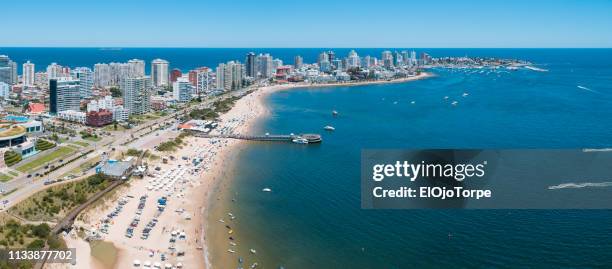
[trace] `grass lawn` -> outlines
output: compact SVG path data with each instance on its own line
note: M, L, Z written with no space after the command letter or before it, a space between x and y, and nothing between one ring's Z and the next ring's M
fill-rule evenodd
M108 125L104 127L103 128L104 131L110 131L108 132L117 131L124 131L127 129L121 125L118 124L117 126L117 130L114 129L114 125L113 124L109 124L111 125Z
M68 142L70 143L78 145L82 147L86 147L89 146L89 143L82 141L70 141L72 142Z
M91 136L90 137L86 137L83 139L90 141L96 142L101 140L103 138L99 137L95 137Z
M0 182L6 182L12 179L13 177L11 176L0 172Z
M15 170L25 173L31 171L44 165L49 162L54 161L57 159L63 158L68 156L75 152L75 149L71 147L61 146L56 150L48 154L34 159L22 165Z
M13 176L17 176L20 175L16 172L11 170L12 171L8 171L9 174Z

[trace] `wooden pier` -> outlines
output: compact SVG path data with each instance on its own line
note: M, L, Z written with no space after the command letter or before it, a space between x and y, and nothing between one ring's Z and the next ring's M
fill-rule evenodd
M191 134L197 137L206 138L238 139L243 140L258 141L281 142L291 142L297 138L303 138L308 140L308 143L320 143L322 140L321 135L317 134L311 134L289 135L252 135L230 134L213 134L205 133L200 131L192 130L188 130Z

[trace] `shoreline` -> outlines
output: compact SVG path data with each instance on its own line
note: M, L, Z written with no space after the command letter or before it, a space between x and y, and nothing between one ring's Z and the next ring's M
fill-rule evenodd
M234 110L243 110L247 112L260 111L245 126L246 132L252 131L253 127L258 125L270 112L266 102L266 98L273 93L283 91L310 88L340 87L345 86L349 87L354 86L381 84L404 83L429 78L436 75L428 72L423 72L417 76L387 81L373 81L340 83L318 84L301 83L285 84L262 87L248 95L255 97L257 103L250 103L257 108L241 107L240 101L246 97L241 98L228 114ZM202 224L208 226L207 229L201 226L206 232L211 227L209 226L217 221L211 219L210 205L214 202L223 202L224 199L220 199L221 194L219 189L222 181L217 179L214 183L214 192L208 192L209 194L202 205L207 210L203 214L206 218ZM207 269L214 268L231 268L230 264L220 263L219 261L213 262L211 259L214 254L210 251L214 248L217 254L225 253L220 242L211 242L210 237L206 237L210 240L205 241L204 251L203 255L207 261ZM249 142L238 140L231 140L235 142L230 148L229 146L221 158L227 162L233 151L248 143ZM208 177L218 178L225 174L218 170L216 172L221 174L209 174ZM234 162L225 167L232 167L237 164ZM228 184L233 184L231 176L228 180ZM228 205L218 205L217 206L225 207Z
M162 168L158 176L147 176L130 180L129 187L121 189L101 203L88 209L80 215L74 226L88 231L108 230L105 235L100 233L105 241L112 242L118 253L113 268L132 268L134 260L175 264L180 262L188 268L226 268L228 265L214 259L213 255L222 253L223 245L219 242L214 241L208 232L212 223L211 206L221 207L225 206L220 198L225 187L232 183L231 167L237 164L235 159L240 147L246 145L245 141L230 139L206 139L189 136L184 139L186 146L170 153L151 152L157 155L168 156L176 156L176 160L169 161L165 164L159 160L148 160L151 171L156 166ZM424 72L417 76L388 81L372 81L345 83L315 84L300 83L276 85L261 87L237 100L232 109L219 117L219 125L212 133L224 133L247 134L270 113L265 99L271 94L280 91L303 88L315 88L370 85L375 84L400 83L423 79L434 75ZM139 149L152 149L158 144L177 135L179 131L163 130L143 137L137 142ZM129 214L136 211L139 197L144 194L148 194L148 201L140 217L140 222L134 230L134 238L125 238L125 230L134 219ZM161 190L151 187L167 171L178 171L178 179L171 180L173 185ZM116 206L119 199L131 200L125 205L125 210L112 220L109 227L101 221ZM90 255L86 255L76 266L68 268L104 268ZM153 218L159 219L157 226L152 229L150 238L145 239L140 238L142 228ZM74 234L69 234L67 242L69 247L83 247L89 244ZM161 196L168 196L168 205L163 213L157 215L154 203ZM186 239L168 243L171 231L182 231L187 234ZM202 168L198 173L190 169L192 158L203 158ZM174 254L178 248L186 254L180 257ZM166 260L158 260L163 252L166 256ZM191 215L189 219L182 217L187 213ZM188 160L180 159L188 156Z

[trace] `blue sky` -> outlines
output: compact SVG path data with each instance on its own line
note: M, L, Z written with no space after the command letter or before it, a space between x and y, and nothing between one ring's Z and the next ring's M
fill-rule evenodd
M573 1L569 0L460 1L444 0L399 1L383 0L370 1L354 0L307 0L301 1L279 0L164 0L107 0L89 1L55 0L51 1L33 0L26 1L8 0L0 4L0 46L177 47L608 47L612 47L612 0Z

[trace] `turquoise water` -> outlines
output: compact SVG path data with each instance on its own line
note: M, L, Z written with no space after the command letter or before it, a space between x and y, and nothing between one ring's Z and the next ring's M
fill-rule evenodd
M258 132L283 133L315 132L324 134L322 145L304 145L253 143L241 152L231 193L235 193L236 202L230 204L230 209L237 217L236 229L249 234L239 243L258 250L256 259L243 252L248 264L256 260L265 268L275 268L282 265L286 268L447 268L502 267L573 268L604 267L612 265L612 210L360 210L360 150L366 148L562 148L611 147L612 121L612 50L590 50L568 53L558 50L525 51L523 57L547 68L550 72L521 71L488 73L434 70L438 77L410 83L367 86L293 90L273 94L267 99L273 113L259 127ZM334 133L324 133L322 127L329 124L337 128ZM457 106L451 106L444 96L459 102ZM331 110L339 110L339 117L331 117ZM517 50L506 50L508 57L515 55ZM271 193L261 192L265 186L273 189ZM504 56L504 49L495 52Z
M4 117L4 119L8 121L11 121L19 123L27 122L30 119L26 116L20 116L12 115L9 115Z

